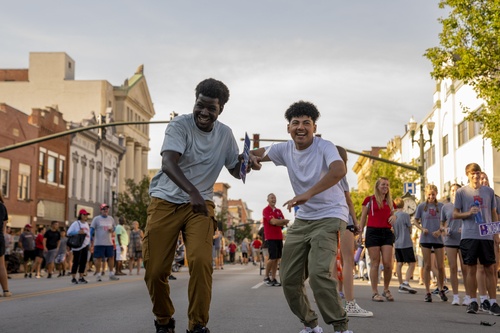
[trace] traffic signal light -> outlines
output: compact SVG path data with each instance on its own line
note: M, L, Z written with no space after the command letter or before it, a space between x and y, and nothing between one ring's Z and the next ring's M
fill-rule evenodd
M257 149L260 148L260 144L259 140L260 138L260 134L253 134L253 149Z

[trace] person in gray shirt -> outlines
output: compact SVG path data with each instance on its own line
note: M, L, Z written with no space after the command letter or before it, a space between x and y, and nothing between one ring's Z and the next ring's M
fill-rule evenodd
M397 208L395 211L396 220L393 224L393 229L395 237L395 241L394 245L396 262L397 262L396 269L398 279L400 285L398 291L400 293L407 293L414 294L418 292L409 285L409 281L413 274L416 264L416 260L411 237L412 231L412 225L410 219L410 215L403 211L404 201L399 197L393 201ZM402 267L404 263L409 264L405 274L405 278L403 282Z
M480 181L481 173L481 169L479 165L475 163L471 163L466 166L465 171L469 181L468 185L461 188L456 192L453 219L463 219L460 247L461 252L464 263L467 267L466 291L471 297L471 301L467 308L467 313L476 314L479 308L477 300L477 280L476 276L478 260L484 267L484 272L486 276L486 280L490 306L489 313L498 316L500 315L500 307L497 303L496 294L495 264L494 237L498 237L498 235L488 235L482 236L480 233L481 224L498 221L498 216L496 210L496 203L494 191L489 187L481 185Z

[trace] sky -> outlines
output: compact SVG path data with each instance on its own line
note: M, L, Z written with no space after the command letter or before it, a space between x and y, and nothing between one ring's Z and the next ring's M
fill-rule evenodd
M303 0L205 1L95 1L10 1L3 4L0 25L0 68L29 68L29 52L65 52L76 61L76 80L106 80L118 87L142 64L156 113L154 120L168 120L172 111L183 114L192 112L195 98L194 89L198 82L210 77L223 81L230 89L230 99L218 120L231 127L242 151L244 134L260 133L261 139L289 139L283 114L291 104L300 100L312 101L319 109L318 131L322 137L346 148L357 151L369 150L373 146L384 146L396 135L404 135L405 127L412 115L419 123L431 109L435 84L430 76L431 64L423 55L426 49L437 45L441 27L437 19L447 14L438 5L439 0L365 0L343 1L328 0L308 1ZM266 163L261 171L249 173L245 185L223 169L218 180L230 184L229 198L245 200L255 220L260 220L268 192L276 194L278 207L294 196L285 168ZM165 125L151 125L149 168L159 168L161 164L160 152ZM349 153L348 178L351 187L356 187L356 177L352 168L358 156ZM292 214L284 211L286 218L293 218Z

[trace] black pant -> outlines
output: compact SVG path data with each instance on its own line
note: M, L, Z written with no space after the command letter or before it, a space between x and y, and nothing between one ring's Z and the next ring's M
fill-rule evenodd
M88 252L88 246L85 247L78 251L73 251L73 262L71 272L71 274L76 274L77 270L82 275L85 271L86 266L87 262Z

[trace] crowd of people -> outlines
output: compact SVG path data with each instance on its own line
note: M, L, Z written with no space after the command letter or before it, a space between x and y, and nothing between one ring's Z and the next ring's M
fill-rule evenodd
M106 270L111 281L120 280L117 276L126 275L123 267L128 266L130 276L136 269L136 274L140 274L142 262L142 240L144 235L137 221L133 221L130 227L126 226L126 221L125 217L120 217L117 225L109 213L109 205L103 203L100 207L100 214L89 221L89 212L82 208L78 213L77 219L66 229L60 227L58 221L52 221L48 230L43 226L38 226L34 234L32 225L26 224L20 234L16 238L9 225L4 225L5 231L2 238L5 242L4 250L8 257L7 261L11 260L10 256L16 256L16 253L21 253L21 261L23 265L24 278L33 278L38 279L45 277L44 271L47 278L71 276L71 284L86 284L88 276L93 273L97 282L101 282ZM81 235L81 243L72 247L68 244L68 237ZM6 296L11 295L7 287L2 285ZM0 262L0 282L2 267Z
M391 198L389 179L382 177L376 181L373 195L367 196L362 203L361 216L358 222L346 177L347 155L345 149L315 135L320 114L314 103L300 101L292 104L284 113L291 140L239 154L238 146L230 128L217 120L229 99L229 90L223 82L213 79L205 79L196 86L193 113L175 117L167 126L161 151L162 167L152 179L149 190L151 201L148 207L146 228L143 234L134 221L131 233L124 229L125 219L120 218L118 225L109 214L109 205L103 204L89 226L87 210L81 209L65 235L54 221L46 232L41 226L34 235L27 224L17 243L24 252L25 277L41 277L41 269L44 264L49 278L58 270L61 277L71 267L72 283L87 283L85 277L90 270L90 262L94 263L96 280L101 282L107 264L110 280L119 280L126 259L130 258L130 275L135 262L138 274L142 258L145 270L144 278L151 300L156 333L175 333L174 305L170 295L169 281L180 250L189 263L188 308L188 333L209 333L207 326L211 301L213 269L223 269L226 255L234 265L239 247L241 264L247 264L261 255L266 259L264 283L271 287L281 287L290 310L303 325L302 333L322 333L323 329L318 325L318 315L312 307L304 284L308 280L318 309L326 324L333 326L335 333L353 333L348 328L349 316L370 317L374 312L363 309L355 302L353 281L358 266L357 277L370 280L373 302L396 301L390 289L395 257L399 293L418 293L410 285L417 261L425 291L424 301L432 303L432 294L436 293L442 301L448 301L445 275L444 258L448 258L454 305L460 305L458 286L458 265L460 261L465 290L462 303L470 315L484 310L493 315L500 315L500 307L496 301L498 261L498 235L481 235L480 228L486 223L498 220L499 201L477 163L469 163L465 171L469 181L466 186L453 185L449 202L443 203L437 200L437 186L425 186L425 201L418 204L413 219L403 210L404 204L401 198ZM263 233L251 241L247 237L238 244L218 230L213 199L213 186L224 166L236 179L244 179L249 170L260 170L265 161L286 168L295 196L283 203L285 208L296 213L292 224L276 206L276 197L272 192L267 196L268 206L263 209ZM10 296L5 270L4 254L5 244L0 244L0 280L4 296ZM1 231L7 218L6 208L0 205ZM82 241L68 252L68 236L72 242L76 236ZM431 282L434 278L438 287L431 291ZM285 226L288 230L284 241L282 230ZM404 264L409 267L403 275Z

